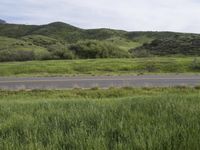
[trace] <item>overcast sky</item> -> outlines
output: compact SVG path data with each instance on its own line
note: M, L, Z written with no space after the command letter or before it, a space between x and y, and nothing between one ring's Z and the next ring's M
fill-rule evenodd
M141 31L139 30L148 31L168 31L187 32L200 33L200 0L0 0L0 18L5 20L11 23L34 24L45 24L56 21L60 21L64 22L83 28L100 28L102 27L120 29L134 31Z

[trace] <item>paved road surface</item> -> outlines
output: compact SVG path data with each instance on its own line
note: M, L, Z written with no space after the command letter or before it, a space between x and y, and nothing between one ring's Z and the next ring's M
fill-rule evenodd
M0 89L7 89L11 90L24 89L57 89L78 88L86 88L97 87L106 88L114 86L119 87L128 87L126 86L135 87L155 87L188 86L196 86L200 85L200 75L148 75L145 75L141 76L118 76L110 77L112 76L90 77L53 77L25 78L0 78Z

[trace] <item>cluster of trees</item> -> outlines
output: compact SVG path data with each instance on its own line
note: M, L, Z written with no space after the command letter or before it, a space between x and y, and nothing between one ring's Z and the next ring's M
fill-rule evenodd
M30 50L31 51L23 50L1 50L0 53L0 60L1 62L8 61L24 61L33 60L35 59L35 55L34 51Z
M72 44L65 44L58 42L54 40L49 40L49 39L37 42L32 39L32 44L37 46L30 49L26 48L26 43L22 45L16 45L22 47L22 49L12 49L6 48L8 49L0 49L0 61L20 61L35 60L68 59L77 59L75 58L83 59L106 58L118 58L141 57L145 57L157 55L159 56L174 55L183 55L200 56L200 39L195 38L185 38L181 37L176 39L170 38L160 39L156 39L149 43L146 43L141 46L134 49L129 50L129 52L121 49L113 44L109 42L94 40L79 41L79 42ZM37 50L38 46L42 46L43 50L38 52ZM193 65L196 67L195 65L200 65L198 64ZM30 46L31 43L28 44ZM30 43L30 38L29 41Z
M60 59L78 59L76 58L83 59L106 58L126 58L130 57L130 54L126 51L125 51L110 43L100 41L92 40L88 40L86 41L78 42L74 44L64 45L60 43L46 44L46 42L43 43L39 42L40 45L45 43L45 50L44 48L41 50L37 50L38 47L36 47L26 48L26 44L24 45L19 45L22 47L21 51L18 47L18 49L13 48L9 49L9 48L0 50L0 61L18 61L39 60L50 60L55 59L53 60Z
M11 61L21 61L38 60L47 60L72 59L76 58L73 52L69 50L67 49L69 48L62 47L55 45L50 45L47 50L38 51L36 47L36 49L12 49L0 50L0 62Z
M150 43L146 43L142 46L135 49L131 49L130 52L136 57L143 57L153 55L165 56L168 55L182 55L195 56L193 55L199 56L200 54L200 38L192 37L185 37L179 36L181 37L171 38L155 39Z
M76 57L73 52L69 50L67 46L60 45L58 44L54 44L56 45L51 45L47 46L47 49L48 53L42 57L42 60L59 59L75 59Z
M82 59L93 58L125 58L130 57L129 53L125 51L122 50L116 46L115 46L112 44L104 42L96 41L92 40L90 41L78 42L78 43L70 45L69 48L77 57Z
M191 66L192 69L198 71L200 70L200 60L195 58L192 63Z

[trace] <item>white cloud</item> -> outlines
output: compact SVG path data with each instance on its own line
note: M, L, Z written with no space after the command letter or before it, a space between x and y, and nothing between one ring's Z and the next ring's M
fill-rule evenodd
M86 28L97 28L101 27L114 28L128 30L142 30L165 31L190 32L200 33L200 9L200 5L199 1L195 0L166 0L168 1L160 0L93 0L35 0L20 0L16 1L10 0L0 0L0 18L7 20L9 22L19 23L34 24L44 24L55 21L61 21L81 27Z

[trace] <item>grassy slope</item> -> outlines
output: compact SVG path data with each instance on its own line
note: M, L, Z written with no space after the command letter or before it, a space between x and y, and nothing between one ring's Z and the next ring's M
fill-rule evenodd
M43 47L37 46L27 41L27 42L24 41L19 39L9 38L4 37L0 37L0 51L3 50L26 50L28 51L33 50L37 52L38 51L44 51L47 50Z
M110 38L106 40L105 41L110 43L116 46L117 46L123 50L128 51L130 49L135 48L141 46L142 46L143 42L144 43L146 42L141 40L137 41L129 40L124 38L116 37L112 37L114 38ZM148 42L149 41L152 39L148 38Z
M11 38L3 37L0 36L0 54L4 52L6 52L10 51L11 55L13 53L14 55L14 51L22 51L20 50L27 51L32 51L35 55L35 56L39 58L41 54L46 53L47 53L47 49L45 47L38 45L36 45L30 41L23 41L25 40Z
M200 149L200 125L199 121L200 111L200 93L198 89L187 88L157 89L129 89L89 90L49 91L22 91L16 92L0 91L0 122L1 120L0 129L0 149L89 149L168 149Z
M152 57L154 58L149 58L127 59L102 59L80 60L68 60L46 61L40 61L20 62L16 62L0 63L0 76L63 76L84 75L110 75L131 74L154 73L200 73L200 64L199 62L200 58L186 57L176 57L178 58L170 57Z

